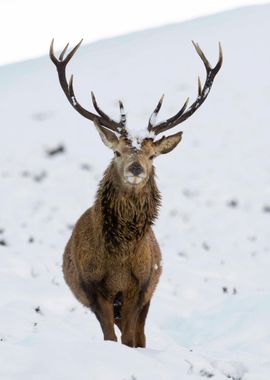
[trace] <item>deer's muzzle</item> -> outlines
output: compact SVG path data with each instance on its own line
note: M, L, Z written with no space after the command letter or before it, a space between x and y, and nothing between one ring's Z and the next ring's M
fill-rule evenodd
M129 167L128 169L131 174L132 172L132 175L137 176L138 176L144 172L144 170L142 166L137 162L133 162Z

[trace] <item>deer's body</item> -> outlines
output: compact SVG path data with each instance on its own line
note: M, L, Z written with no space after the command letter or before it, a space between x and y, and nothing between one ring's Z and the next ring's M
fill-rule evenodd
M161 255L159 247L151 227L151 225L156 217L160 200L160 196L156 186L153 172L149 178L148 182L140 192L125 190L116 179L114 164L112 163L106 172L100 184L95 204L82 215L76 224L71 237L65 249L63 267L65 279L74 294L79 301L94 311L100 320L100 304L99 294L111 306L106 314L106 319L111 321L111 326L115 323L124 330L126 325L132 318L137 319L149 303L161 273ZM134 341L128 335L125 342L131 345L144 346L144 320L140 327ZM105 334L108 339L113 333L108 330ZM136 329L136 323L134 322L131 330Z
M168 153L176 147L182 138L182 131L155 141L157 135L176 126L192 115L206 99L214 79L222 64L222 51L220 45L218 63L212 68L198 44L192 43L204 64L207 75L203 88L199 79L197 100L187 109L188 99L176 115L156 125L155 120L163 101L162 97L149 120L147 136L135 144L128 137L126 126L126 117L122 102L119 102L121 115L119 123L113 120L99 108L92 92L92 101L97 114L90 112L81 106L75 96L73 86L73 75L67 83L65 70L68 63L79 47L81 42L65 56L68 44L57 59L53 53L53 40L50 49L50 56L57 69L61 86L70 103L80 114L94 123L104 144L114 151L115 156L101 180L94 205L83 214L76 224L65 250L63 268L65 280L78 300L94 312L101 326L105 340L117 340L114 328L115 323L122 332L121 342L132 347L145 347L144 327L151 299L161 273L161 255L159 246L151 227L157 216L160 200L160 195L155 182L153 159L159 155Z

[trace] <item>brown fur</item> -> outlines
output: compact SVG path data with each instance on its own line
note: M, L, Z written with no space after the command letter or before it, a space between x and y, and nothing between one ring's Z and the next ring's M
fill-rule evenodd
M114 330L114 322L122 332L122 343L137 347L145 347L144 326L151 298L158 282L161 272L161 252L151 227L157 216L160 203L160 195L155 182L153 166L151 169L146 184L138 190L123 185L114 159L101 180L94 205L83 214L76 224L71 237L65 249L63 267L65 280L78 300L94 312L101 325L104 335L104 339L117 340Z

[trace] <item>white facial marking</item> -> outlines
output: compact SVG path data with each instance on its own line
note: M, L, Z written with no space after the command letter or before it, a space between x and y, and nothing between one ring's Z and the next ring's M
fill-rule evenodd
M127 178L127 182L128 182L133 185L138 185L136 184L142 183L140 182L144 179L142 177L134 176L128 176Z

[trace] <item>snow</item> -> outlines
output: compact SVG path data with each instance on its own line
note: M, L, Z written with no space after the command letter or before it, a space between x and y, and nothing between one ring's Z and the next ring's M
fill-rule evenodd
M55 68L47 56L39 59L2 67L0 71L1 132L0 151L0 378L6 380L66 379L97 380L186 380L210 378L221 380L229 377L235 380L269 380L270 366L270 338L269 329L270 307L270 245L269 234L270 212L269 147L269 88L268 65L270 54L266 41L269 31L270 5L243 9L121 37L81 47L67 69L76 73L76 96L81 104L90 109L90 91L94 89L102 100L102 109L114 117L119 117L117 99L121 96L129 109L128 125L137 130L145 128L159 94L165 91L166 99L158 117L163 120L176 113L186 96L196 97L196 75L204 69L191 44L191 39L197 40L211 63L216 61L216 41L221 40L224 52L224 64L204 105L187 121L177 128L184 131L182 142L172 153L160 157L155 161L158 184L163 196L163 205L155 229L163 254L163 274L153 299L147 323L147 349L131 349L118 343L103 342L100 328L94 316L76 301L64 282L61 268L62 254L73 225L82 212L93 203L98 183L113 154L103 145L93 124L77 114L68 102L59 85Z

